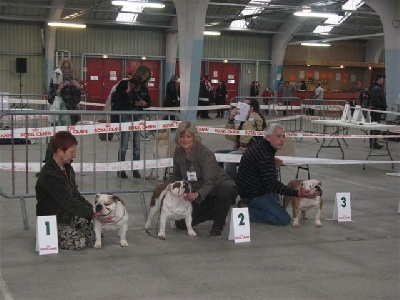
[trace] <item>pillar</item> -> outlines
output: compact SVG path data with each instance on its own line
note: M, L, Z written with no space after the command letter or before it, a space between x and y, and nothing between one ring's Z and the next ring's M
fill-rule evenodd
M205 27L206 11L210 0L174 0L178 21L179 62L180 72L180 96L181 106L197 106L200 83L201 64L203 51L203 34ZM181 111L181 120L185 120L196 121L196 111Z

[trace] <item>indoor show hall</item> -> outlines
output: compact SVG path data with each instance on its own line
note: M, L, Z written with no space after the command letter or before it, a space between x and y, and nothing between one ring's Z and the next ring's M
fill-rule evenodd
M13 0L0 4L0 104L0 299L189 299L399 299L399 230L400 96L399 44L400 4L394 0L334 0L321 6L316 2L291 0L261 1L177 1L53 1L37 0L34 5L25 1ZM221 236L209 235L213 224L210 220L194 226L195 237L167 222L165 239L157 238L160 219L154 218L151 229L145 229L152 194L157 185L168 181L173 163L171 154L179 121L189 120L196 125L203 145L215 153L219 166L226 172L228 163L239 163L241 154L230 153L236 147L227 135L262 136L262 131L239 128L240 121L233 121L234 129L227 129L232 110L256 100L267 126L278 122L286 132L284 147L275 154L284 164L277 169L278 179L285 184L294 179L321 181L322 197L321 228L315 225L317 213L313 207L299 222L301 226L280 226L251 222L242 215L246 232L238 237L238 197L230 207ZM60 130L72 132L78 141L73 164L77 189L92 204L97 193L112 193L123 200L128 215L126 239L130 246L121 247L117 231L102 229L102 248L85 247L81 250L64 250L40 255L35 243L52 234L53 224L38 225L35 187L43 166L50 137ZM125 78L131 78L143 65L151 69L146 84L151 106L135 113L140 119L123 122L132 112L113 110L111 99L113 87ZM76 108L53 112L49 100L54 82L60 78L66 86L74 85L79 95ZM364 104L363 93L379 83L387 104L378 123L370 120L377 110ZM130 132L125 161L119 161L120 142L123 132ZM171 81L179 97L177 106L165 107ZM140 159L134 160L134 134L139 137ZM227 95L218 103L217 94L223 80ZM72 123L54 124L66 116ZM317 98L317 87L323 90L323 98ZM330 14L316 17L309 15L323 12ZM206 87L208 96L202 95L202 86ZM292 205L286 211L293 217ZM66 60L68 71L62 72Z

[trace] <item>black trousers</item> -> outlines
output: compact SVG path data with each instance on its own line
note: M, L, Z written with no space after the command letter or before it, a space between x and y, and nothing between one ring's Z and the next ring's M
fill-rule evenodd
M225 221L231 205L235 200L238 194L237 188L235 184L230 180L226 180L216 187L213 194L209 196L199 204L195 202L192 202L193 208L192 216L193 220L192 221L193 226L204 222L208 220L213 220L216 226L225 226Z
M371 112L371 122L381 123L381 114L376 112ZM377 139L375 138L370 138L370 147L377 143ZM375 130L371 130L370 133L372 135L376 135L380 134L380 131Z

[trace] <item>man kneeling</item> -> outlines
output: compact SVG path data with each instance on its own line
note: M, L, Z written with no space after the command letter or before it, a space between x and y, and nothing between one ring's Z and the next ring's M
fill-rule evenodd
M300 197L305 198L313 198L316 196L301 188L299 191L290 188L282 183L278 179L277 170L283 162L275 157L275 152L283 147L285 135L283 127L278 124L271 124L269 128L265 132L265 139L253 142L251 146L246 150L241 159L236 181L241 199L248 207L251 222L267 223L272 225L285 226L289 224L291 220L290 216L279 202L279 194L283 195Z

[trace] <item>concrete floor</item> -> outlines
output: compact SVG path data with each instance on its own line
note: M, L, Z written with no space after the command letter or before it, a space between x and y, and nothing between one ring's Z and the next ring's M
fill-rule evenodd
M35 251L35 200L30 198L26 201L30 230L23 230L20 206L16 199L1 199L0 206L0 248L1 252L0 299L155 299L274 299L278 300L299 299L399 299L399 216L397 212L399 200L400 182L399 177L385 176L389 172L399 172L399 164L393 171L388 164L367 165L366 171L359 165L311 165L311 177L323 181L324 203L321 228L314 228L314 214L309 212L309 219L301 221L302 227L298 229L257 224L251 224L251 242L238 244L228 241L229 221L220 237L209 237L211 223L195 226L198 237L190 237L184 232L168 228L166 240L160 240L147 235L144 230L144 218L137 194L122 194L130 214L129 228L127 239L130 245L126 249L119 247L116 231L104 231L104 244L101 250L62 251L58 254L39 256ZM340 223L331 220L336 192L351 192L352 222ZM346 159L364 159L368 153L367 143L360 139L348 140L349 147L345 149ZM319 145L315 139L304 139L295 143L297 156L314 157ZM230 143L220 136L203 134L203 143L214 150L230 148ZM296 167L284 167L282 171L283 183L295 177ZM326 149L321 152L320 158L340 158L342 154L336 149ZM389 145L395 162L400 160L399 143L390 141ZM223 125L223 119L213 119L197 123L213 126ZM9 182L9 173L2 172L2 187ZM25 182L17 182L17 190L25 191ZM119 185L113 174L110 184ZM8 146L0 146L1 151L8 151ZM150 194L146 194L146 200L150 200Z

